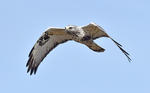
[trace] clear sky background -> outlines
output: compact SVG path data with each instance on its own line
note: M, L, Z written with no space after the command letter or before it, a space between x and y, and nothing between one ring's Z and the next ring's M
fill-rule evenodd
M0 55L1 59L0 64L0 93L150 93L150 40L150 27L150 0L0 0ZM91 22L95 22L104 28L108 34L123 45L125 50L127 50L131 54L132 62L133 63L129 63L127 59L115 45L110 39L105 38L97 39L96 42L107 50L103 53L97 53L90 50L85 46L81 44L71 41L68 42L59 46L54 50L47 56L39 67L37 74L31 76L26 73L27 67L26 69L25 65L28 59L28 54L36 41L44 31L46 29L49 27L64 27L70 24L81 26L82 25L86 25Z

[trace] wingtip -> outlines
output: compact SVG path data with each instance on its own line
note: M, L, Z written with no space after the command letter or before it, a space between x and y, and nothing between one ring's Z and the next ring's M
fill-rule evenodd
M130 57L129 58L130 54L123 49L121 44L120 44L109 36L109 37L118 47L124 54L127 58L130 63L132 61Z
M34 67L28 66L27 73L31 73L29 74L32 75L34 74L35 75L37 71L39 65L38 65Z
M133 60L129 57L128 58L129 63L133 62L131 61ZM127 55L129 56L131 55Z

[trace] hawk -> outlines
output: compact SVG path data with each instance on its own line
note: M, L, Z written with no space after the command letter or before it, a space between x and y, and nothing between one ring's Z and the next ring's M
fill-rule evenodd
M27 63L26 66L27 68L28 66L27 73L30 72L30 75L34 74L32 73L36 74L37 69L40 64L42 61L48 54L51 51L58 45L68 41L71 40L73 40L77 42L85 45L90 49L96 52L104 52L105 50L105 49L101 47L94 42L95 39L102 37L106 37L111 39L125 55L128 59L130 63L131 60L128 53L123 49L121 44L120 44L108 35L103 28L98 25L94 23L91 23L85 26L77 26L71 25L67 26L64 28L50 28L45 31L37 41L31 50L29 54L29 58Z

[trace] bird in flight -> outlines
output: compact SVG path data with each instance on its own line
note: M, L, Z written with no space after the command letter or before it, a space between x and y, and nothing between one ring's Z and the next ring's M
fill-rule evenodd
M67 26L64 28L50 28L45 31L37 41L31 50L29 54L29 58L27 63L26 66L27 68L28 66L27 72L30 72L30 75L34 74L32 73L36 74L37 69L40 64L43 60L48 54L51 51L58 45L68 41L71 40L73 40L77 42L85 45L90 49L96 52L104 52L105 50L105 49L101 47L94 42L95 39L102 37L106 37L111 39L125 55L128 59L129 63L131 60L129 56L129 53L128 53L123 49L121 44L120 44L108 35L103 28L98 25L94 23L91 23L85 26L77 26L71 25Z

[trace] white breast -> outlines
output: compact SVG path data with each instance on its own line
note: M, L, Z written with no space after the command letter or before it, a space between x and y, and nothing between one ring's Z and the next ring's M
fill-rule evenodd
M85 35L85 34L84 30L80 27L78 27L77 33L78 31L77 35L81 40Z

